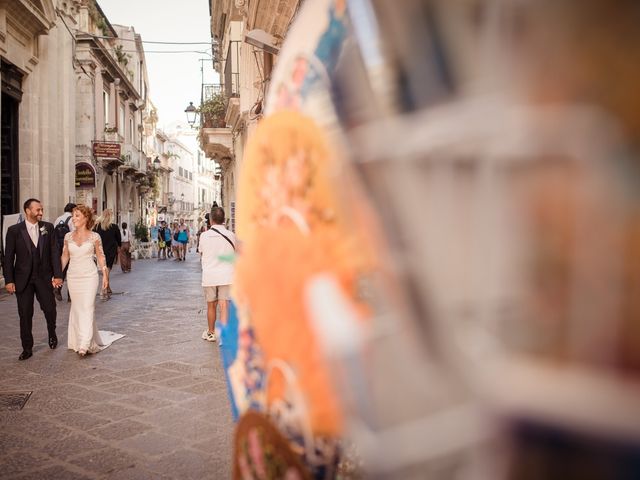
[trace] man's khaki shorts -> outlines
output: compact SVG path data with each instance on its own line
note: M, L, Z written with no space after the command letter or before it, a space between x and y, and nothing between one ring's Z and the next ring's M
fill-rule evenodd
M203 287L204 295L207 302L213 302L219 300L230 300L230 295L231 285L222 285L218 286L207 286Z

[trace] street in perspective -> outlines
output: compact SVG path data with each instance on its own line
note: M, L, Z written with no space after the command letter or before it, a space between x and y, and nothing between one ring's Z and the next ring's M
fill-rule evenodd
M467 480L637 480L640 476L640 0L243 0L0 0L0 479Z

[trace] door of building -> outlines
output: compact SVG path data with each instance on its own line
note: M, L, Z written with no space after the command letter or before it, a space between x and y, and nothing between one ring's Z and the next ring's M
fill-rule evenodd
M3 227L3 216L21 212L19 192L19 106L22 96L22 73L14 66L2 60L1 67L0 130L0 253L4 253L4 248L2 235ZM2 274L0 270L0 280L2 280Z
M0 190L1 214L6 215L20 213L19 198L19 166L18 143L18 108L19 102L7 94L2 93L1 102L0 133Z

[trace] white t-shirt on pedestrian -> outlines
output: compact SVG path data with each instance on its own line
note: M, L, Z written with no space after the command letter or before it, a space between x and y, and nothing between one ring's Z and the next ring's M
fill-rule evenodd
M130 231L127 227L127 230L121 230L121 242L130 242Z
M65 212L55 220L54 224L54 228L61 222L65 222L67 218L69 218L68 227L72 233L75 229L75 227L72 220L71 219L72 214L69 212Z
M234 274L234 264L220 257L233 255L235 251L231 244L218 233L213 230L214 228L226 236L235 245L236 239L234 234L221 225L213 225L212 229L200 234L199 252L201 256L202 270L202 286L210 286L229 285L232 283Z

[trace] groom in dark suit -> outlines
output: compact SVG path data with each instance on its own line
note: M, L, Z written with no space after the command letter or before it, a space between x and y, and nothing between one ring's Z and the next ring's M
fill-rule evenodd
M34 293L46 318L50 349L56 348L58 340L56 334L56 305L53 288L62 285L61 255L55 238L53 224L42 221L43 207L39 200L31 198L24 203L26 221L12 226L7 230L5 255L3 264L7 291L11 294L16 292L20 322L20 332L23 350L18 360L25 360L31 357L34 342L32 332L32 319L34 311Z

